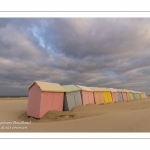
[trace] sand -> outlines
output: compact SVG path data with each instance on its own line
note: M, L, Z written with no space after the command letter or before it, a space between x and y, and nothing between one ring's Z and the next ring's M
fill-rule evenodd
M0 100L28 100L28 97L2 97L4 98L0 98Z
M27 104L28 100L19 100L21 101L15 100L0 100L0 132L150 132L150 99L140 100L135 100L128 102L124 102L112 103L103 105L89 104L85 106L79 106L74 108L69 112L49 111L44 117L39 120L32 118L28 118L26 114Z

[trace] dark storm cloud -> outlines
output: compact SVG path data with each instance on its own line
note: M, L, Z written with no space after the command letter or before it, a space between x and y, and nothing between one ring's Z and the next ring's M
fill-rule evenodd
M91 86L109 87L127 89L150 92L149 88L150 84L149 80L150 66L150 58L149 60L150 52L150 19L139 19L99 18L78 19L76 18L59 18L43 19L38 18L34 19L32 18L28 19L22 18L8 18L6 19L0 19L0 88L0 95L23 95L27 94L27 89L32 82L36 80L55 82L62 84L77 84Z

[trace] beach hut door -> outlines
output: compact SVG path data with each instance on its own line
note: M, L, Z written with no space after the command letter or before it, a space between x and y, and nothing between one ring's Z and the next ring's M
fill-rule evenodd
M74 96L75 106L82 105L82 103L80 91L76 91L78 92L74 92Z

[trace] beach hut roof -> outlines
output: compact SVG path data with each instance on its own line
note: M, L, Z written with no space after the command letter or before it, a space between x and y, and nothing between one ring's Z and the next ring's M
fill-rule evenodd
M67 92L72 92L78 91L82 90L78 87L74 85L62 85L62 86L66 93Z
M132 92L132 90L127 90L130 92Z
M112 92L117 92L117 90L113 88L107 88Z
M39 87L41 91L45 91L46 92L47 91L48 92L52 91L50 92L65 92L65 90L59 85L61 84L56 83L44 82L40 81L35 81L28 89L28 90L36 83L38 87L39 85Z
M94 91L110 91L110 89L105 88L93 87L88 87Z
M93 91L93 90L86 86L77 85L79 88L85 91Z
M130 92L135 93L141 93L143 92L135 91L130 90Z
M130 91L133 93L139 93L136 91Z
M126 90L126 91L131 93L133 91L130 90Z
M143 92L138 92L141 93L145 93Z
M121 90L124 92L129 92L129 90L123 89Z
M125 92L133 92L131 90L125 89L121 89Z
M123 92L123 89L114 89L119 92Z

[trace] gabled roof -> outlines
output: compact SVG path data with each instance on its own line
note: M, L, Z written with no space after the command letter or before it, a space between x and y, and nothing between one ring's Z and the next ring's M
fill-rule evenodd
M118 91L123 92L129 92L127 90L123 89L118 89Z
M126 92L130 92L131 93L133 91L125 89Z
M59 85L61 84L56 83L44 82L40 81L36 81L27 89L29 90L34 84L38 84L36 85L39 86L40 90L43 91L56 92L65 92L65 90Z
M124 92L123 89L114 89L119 92Z
M94 91L88 87L79 85L75 85L84 91Z
M122 92L124 92L128 93L129 91L125 89L123 89Z
M107 88L112 92L119 92L117 90L112 88Z
M142 94L147 94L145 92L141 92L137 91L137 93Z
M96 92L97 91L112 91L109 89L105 88L93 87L88 87L91 89Z
M140 93L138 91L134 91L125 89L123 89L123 91L133 93Z
M65 91L66 92L72 92L78 91L82 90L78 87L74 85L62 85L62 87Z
M130 91L133 93L138 93L135 91Z
M129 93L127 92L131 92L129 90L125 89L123 89L123 91Z

